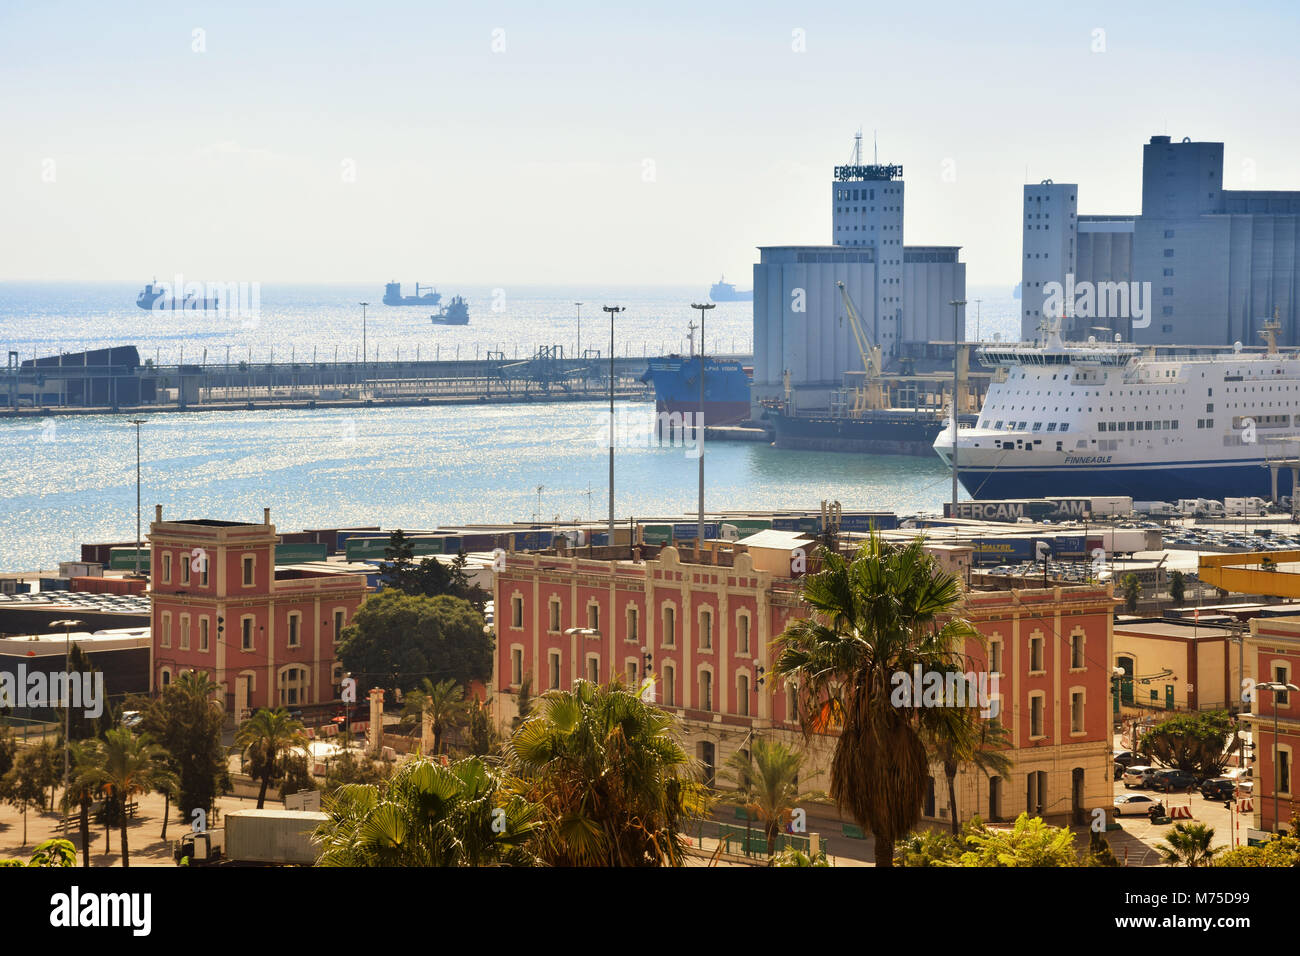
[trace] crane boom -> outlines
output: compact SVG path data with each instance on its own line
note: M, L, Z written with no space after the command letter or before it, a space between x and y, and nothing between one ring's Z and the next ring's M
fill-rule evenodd
M873 380L879 378L883 374L880 349L873 345L863 326L861 318L843 282L837 280L836 284L845 307L853 334L862 358L864 369Z

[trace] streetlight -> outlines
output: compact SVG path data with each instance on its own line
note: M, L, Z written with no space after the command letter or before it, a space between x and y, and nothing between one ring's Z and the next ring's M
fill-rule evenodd
M958 465L958 388L960 357L960 308L966 305L966 300L950 300L949 304L954 307L954 356L952 410L953 432L952 457L952 514L956 517L959 492Z
M611 306L603 306L602 309L610 315L610 362L609 397L609 492L608 545L614 546L615 528L614 499L614 378L615 372L614 349L614 318L617 313L625 311L625 307Z
M135 556L135 568L134 573L136 577L140 577L141 523L141 493L140 488L141 484L140 471L141 466L140 451L140 426L146 422L142 419L132 419L128 421L136 427L136 450L137 454L136 471L137 501L137 510Z
M53 628L61 626L65 628L65 677L69 677L69 683L64 683L66 694L70 685L70 630L72 626L81 626L85 622L75 619L65 619L51 622L49 626ZM65 727L63 787L65 801L68 793L69 779L70 718L70 700L65 700ZM66 834L67 820L67 814L63 813L63 829ZM87 848L83 847L83 853L87 852Z
M713 303L702 304L692 303L691 307L699 311L701 317L700 328L700 404L697 422L698 480L698 512L696 554L697 561L702 560L701 556L704 543L704 474L705 396L705 342L704 333L705 317L708 310L715 308Z
M366 309L369 303L367 302L360 302L363 312L363 335L362 358L362 366L364 371L365 364L368 359L366 344Z
M1274 693L1273 708L1274 723L1273 756L1274 784L1273 790L1274 798L1274 832L1280 833L1279 802L1279 784L1278 705L1277 694L1291 691L1300 692L1300 688L1294 684L1273 681L1255 684L1255 689L1269 690Z

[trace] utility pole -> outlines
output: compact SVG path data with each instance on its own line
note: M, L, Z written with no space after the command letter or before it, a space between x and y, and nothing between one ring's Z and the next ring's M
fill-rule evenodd
M700 330L700 349L699 353L700 367L700 401L697 422L698 482L698 512L696 554L697 561L702 560L701 556L704 544L704 452L705 430L705 346L704 331L706 312L716 306L712 303L702 304L692 303L691 307L699 311L701 317Z
M614 333L614 319L616 314L625 311L625 307L605 306L601 308L608 313L610 318L609 413L609 491L608 544L612 547L614 543L615 532L614 477L614 385L615 367L614 350L615 346Z
M141 466L140 443L140 426L146 422L142 419L132 419L128 421L136 427L136 474L137 508L135 558L135 576L139 577L141 573L140 551L141 547Z
M952 409L953 442L952 447L952 511L954 518L957 514L957 507L959 495L958 458L959 431L958 426L958 400L960 357L960 308L966 305L966 300L950 300L950 305L954 306L954 355Z

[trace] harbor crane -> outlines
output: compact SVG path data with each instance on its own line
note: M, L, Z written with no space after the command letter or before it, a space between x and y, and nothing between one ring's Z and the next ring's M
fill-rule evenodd
M867 410L887 409L890 404L887 386L883 382L882 350L872 343L865 329L859 313L843 282L837 280L836 285L840 293L854 338L863 363L863 372L845 372L846 387L851 389L853 396L852 414L856 416ZM851 386L847 384L851 376L861 376L861 384Z

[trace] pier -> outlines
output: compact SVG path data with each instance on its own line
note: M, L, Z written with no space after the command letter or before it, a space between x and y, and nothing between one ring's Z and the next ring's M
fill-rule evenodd
M246 410L259 408L344 407L363 405L460 404L491 402L572 401L608 399L610 360L590 351L581 358L565 357L562 346L541 348L530 358L512 359L499 352L488 352L484 359L460 360L247 363L155 365L151 359L140 362L134 346L54 356L19 362L14 351L0 374L0 415L75 414L132 411ZM614 358L614 395L622 399L648 397L654 390L639 380L648 365L645 357ZM749 362L750 356L728 356Z

